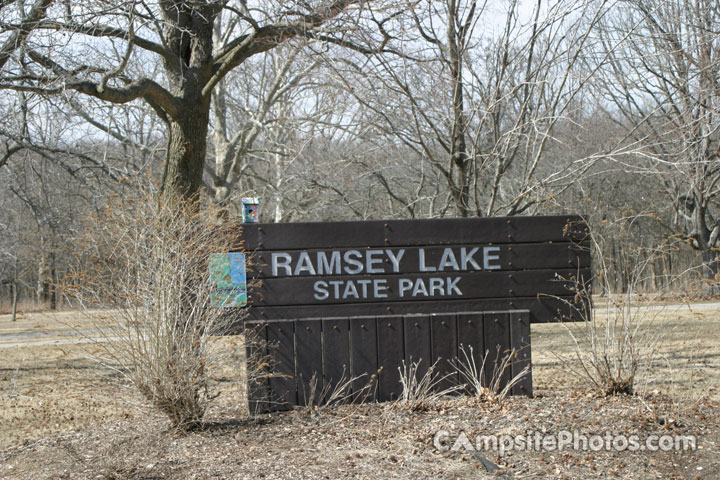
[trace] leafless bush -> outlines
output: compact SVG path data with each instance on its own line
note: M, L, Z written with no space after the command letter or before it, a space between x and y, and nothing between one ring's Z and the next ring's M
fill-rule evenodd
M566 329L572 339L574 348L573 355L578 362L564 362L571 372L587 381L594 388L605 395L628 394L635 393L638 383L647 377L647 370L651 367L661 335L652 328L653 320L659 311L645 309L635 305L630 292L626 296L614 300L602 311L598 311L578 324L565 324Z
M140 187L137 195L113 196L102 214L91 218L87 234L79 244L85 259L72 275L72 286L66 291L87 309L102 307L108 309L101 315L91 312L97 320L94 330L100 338L101 361L117 370L138 389L149 402L168 416L174 426L187 429L199 426L208 405L215 397L208 383L208 367L219 360L221 349L211 339L219 335L225 335L237 320L218 307L208 269L209 255L231 251L232 239L231 231L210 224L208 220L215 217L196 201L160 194L147 187Z
M657 353L657 348L662 338L662 331L653 327L653 320L664 311L662 306L647 308L638 305L634 287L640 283L650 259L645 262L636 264L630 275L626 293L619 296L609 297L606 308L593 310L591 292L589 287L579 282L575 284L576 295L573 301L567 303L580 321L576 323L563 323L573 342L572 354L559 356L568 370L588 383L592 388L605 395L635 394L639 385L647 381L647 374ZM598 243L592 241L601 270L595 281L601 284L609 291L607 264Z
M373 375L364 386L359 389L356 389L360 379L369 375L363 374L352 378L344 373L337 382L320 386L322 380L315 373L309 381L305 401L307 411L314 414L320 411L325 407L343 404L350 402L356 398L362 398L366 396L375 385L375 380Z
M464 387L468 389L471 395L483 400L502 402L511 391L530 371L530 365L526 366L518 373L505 382L506 377L504 373L511 368L513 360L518 356L515 348L504 356L500 357L500 346L497 346L497 360L492 367L492 373L488 381L486 377L487 362L489 350L486 350L479 366L474 356L473 347L460 345L461 356L451 360L451 364L459 372L461 381L465 383Z
M432 364L424 374L420 375L419 366L422 360L421 359L416 362L411 362L408 366L403 359L402 366L398 368L400 375L400 381L403 388L402 393L395 404L400 407L412 411L423 411L442 397L457 391L464 387L464 385L459 385L453 386L443 389L437 387L452 374L440 375L436 370L439 360Z

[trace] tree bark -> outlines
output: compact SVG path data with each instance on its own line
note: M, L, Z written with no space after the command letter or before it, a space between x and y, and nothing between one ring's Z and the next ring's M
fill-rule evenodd
M702 264L703 292L703 296L714 296L720 293L720 284L718 258L717 252L710 248L702 249Z
M13 281L11 285L12 287L12 312L11 321L14 322L16 321L17 307L18 294L17 289L17 282Z
M471 213L469 205L469 177L468 173L469 161L467 153L466 132L466 120L463 90L464 86L462 67L463 67L462 51L465 47L465 39L463 30L458 25L458 6L454 0L449 0L448 5L448 39L449 63L452 86L452 98L453 120L451 128L451 150L452 194L460 217L469 217Z
M210 99L200 97L185 108L178 119L170 119L168 129L168 149L162 185L164 191L177 193L187 198L191 198L198 192L201 185L207 146L207 139L210 109Z
M48 284L49 296L49 308L53 311L57 309L57 279L56 260L56 256L54 251L50 255L50 279Z

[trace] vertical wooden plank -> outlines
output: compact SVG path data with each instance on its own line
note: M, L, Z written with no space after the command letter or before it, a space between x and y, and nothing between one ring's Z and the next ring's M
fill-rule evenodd
M504 387L510 379L510 367L500 372L500 364L504 357L510 354L510 335L509 314L502 312L484 314L485 347L488 351L485 369L485 378L488 386L495 375L501 376L500 388Z
M253 372L248 378L248 406L250 414L262 413L269 410L269 390L267 360L268 355L267 332L267 328L265 324L247 324L244 331L246 348L246 371Z
M301 406L320 404L320 395L323 387L322 370L322 340L321 333L322 323L320 319L314 320L295 320L295 348L297 404Z
M414 362L418 364L416 375L418 379L426 375L429 368L432 364L431 347L431 340L430 317L427 315L408 315L404 317L404 359L407 366Z
M323 387L328 393L332 392L338 383L347 381L351 378L350 361L349 326L349 322L347 318L329 318L322 320L322 329L323 383ZM324 397L323 401L329 400Z
M458 349L457 320L455 314L437 314L430 316L431 342L431 361L434 365L437 361L436 370L440 378L447 377L438 383L437 389L441 390L450 388L458 384L458 374L456 369L451 365L450 361L457 357Z
M280 321L267 324L267 329L269 350L273 361L272 372L269 383L270 387L270 410L290 409L297 404L297 392L295 384L295 360L294 337L294 321Z
M402 385L400 381L400 373L398 369L404 359L403 324L403 317L397 316L382 316L377 318L378 368L381 370L378 378L379 382L379 388L378 399L381 401L389 401L397 399L402 394Z
M457 315L457 341L458 347L457 356L459 362L473 362L479 376L480 375L486 353L486 348L484 338L484 333L483 314L480 312L472 313L461 313ZM460 376L460 383L468 383L468 380ZM465 391L472 393L469 388ZM461 351L464 350L465 354ZM483 379L478 380L483 381Z
M355 394L354 401L375 401L377 397L377 380L376 373L378 369L377 344L377 334L376 319L372 317L349 317L350 331L351 361L351 377L358 377L364 374L366 375L354 381L352 389ZM364 389L371 382L370 388Z
M533 393L531 361L530 315L530 311L517 311L510 313L510 342L511 346L516 352L516 356L513 360L511 371L513 377L519 374L522 369L526 366L530 366L530 370L526 376L516 385L512 389L512 395L525 395L531 397Z

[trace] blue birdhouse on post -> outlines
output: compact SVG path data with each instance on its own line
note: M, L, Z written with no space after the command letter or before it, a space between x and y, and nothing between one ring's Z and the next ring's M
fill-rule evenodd
M241 197L242 215L242 223L259 223L259 197Z

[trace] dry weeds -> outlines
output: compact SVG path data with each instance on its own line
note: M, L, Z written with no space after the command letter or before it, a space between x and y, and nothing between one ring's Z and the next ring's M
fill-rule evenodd
M433 434L442 428L454 434L523 434L528 431L578 430L588 435L608 431L641 435L676 433L699 436L697 452L516 452L499 458L490 452L480 452L504 470L507 478L720 478L720 391L720 315L714 308L691 311L664 312L653 325L667 330L656 364L650 372L645 397L631 396L600 397L584 389L550 352L573 349L562 325L533 325L533 374L536 398L507 397L501 404L463 397L438 402L423 412L412 412L387 405L343 405L325 408L311 416L302 411L246 417L240 372L218 369L210 375L224 393L208 411L206 429L181 436L170 429L169 422L150 408L110 370L87 361L89 344L34 345L0 348L0 478L495 478L471 452L438 452L433 445ZM0 316L0 333L15 327ZM26 318L26 332L44 332ZM47 329L49 335L59 338L58 329Z

